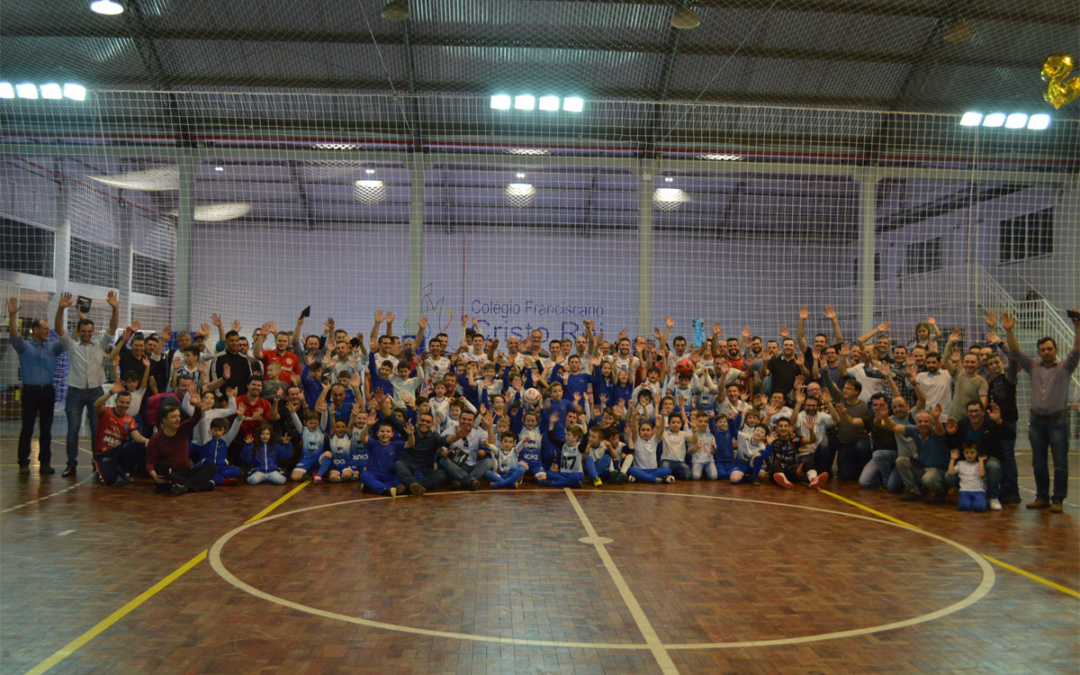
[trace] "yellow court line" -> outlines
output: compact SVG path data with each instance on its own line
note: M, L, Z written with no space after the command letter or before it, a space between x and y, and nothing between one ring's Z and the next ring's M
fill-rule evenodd
M1080 599L1080 592L1024 570L984 554L980 553L986 560L1003 568L1076 598ZM828 495L838 500L895 523L915 529L923 529L836 494L828 490L819 488L818 492Z
M167 587L201 562L206 559L209 549L205 549L171 573L88 630L27 672L26 675L39 675L49 670ZM297 486L247 521L249 523L264 517L308 485L310 481L306 481Z

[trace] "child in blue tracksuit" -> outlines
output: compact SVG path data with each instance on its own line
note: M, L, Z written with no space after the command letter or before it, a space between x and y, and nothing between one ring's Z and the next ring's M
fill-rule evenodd
M601 476L607 477L615 483L621 483L626 478L616 469L617 455L610 439L612 435L618 438L618 431L613 427L603 428L598 425L589 430L587 444L583 453L584 457L583 462L585 473L595 487L600 487L603 483Z
M714 438L717 450L715 460L718 479L728 479L734 467L735 447L735 434L741 425L741 415L736 415L730 421L723 412L716 412L715 415L711 414L709 420L710 430Z
M506 430L499 435L499 447L489 447L495 462L495 470L486 472L486 476L491 482L492 489L516 488L528 469L528 464L519 460L515 447L517 438L512 431Z
M201 446L196 446L192 444L191 448L196 458L195 466L206 464L215 465L214 483L219 486L224 485L236 485L241 472L240 467L230 465L228 459L228 448L240 429L241 421L238 415L230 428L225 419L220 417L213 419L210 424L211 440Z
M352 479L352 470L350 466L350 453L353 443L353 439L349 430L350 420L335 418L333 422L333 432L327 440L328 450L321 455L317 477L321 478L329 473L328 478L331 483L338 483Z
M326 425L328 421L328 414L325 409L321 417L311 410L305 411L301 437L301 457L291 473L291 479L295 481L302 481L309 473L316 472L312 480L317 483L322 482L323 478L317 471L318 467L326 446ZM292 420L297 427L301 427L299 418L295 412L291 412Z
M580 445L583 434L581 427L574 425L567 425L565 429L565 440L558 452L552 470L548 472L546 479L538 481L542 486L561 487L580 487L584 478L581 449ZM559 439L555 432L555 428L559 419L558 414L553 412L550 416L548 437L553 446L557 446Z
M286 478L279 468L279 462L289 459L292 454L289 435L282 436L281 443L275 444L271 443L273 433L270 425L264 425L260 430L259 444L253 444L254 437L249 434L245 439L245 445L242 452L242 460L253 467L246 481L252 485L268 482L280 485L286 483Z
M744 482L756 483L768 476L764 469L770 458L770 446L775 437L770 434L768 427L763 424L755 426L749 426L738 434L738 450L733 469L729 477L731 483L736 484ZM747 415L748 419L755 416L752 412Z
M394 470L394 464L400 457L402 450L410 448L414 445L415 441L412 425L405 425L406 441L394 440L395 428L387 419L377 423L377 415L373 412L368 417L367 423L360 431L359 440L366 445L369 455L366 469L360 475L360 479L364 486L376 494L383 494L393 497L404 492L405 486L400 483ZM371 427L375 427L376 437L370 435Z

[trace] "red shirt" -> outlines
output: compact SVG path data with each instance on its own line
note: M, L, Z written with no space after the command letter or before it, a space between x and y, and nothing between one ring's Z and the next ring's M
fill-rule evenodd
M266 399L259 397L253 404L247 396L237 397L237 414L243 417L254 417L257 411L261 411L261 415L258 419L242 421L240 429L238 433L238 438L243 439L248 434L258 437L259 431L263 423L270 421L270 416L272 409L271 403Z
M115 409L108 406L103 413L99 416L97 424L97 431L93 447L94 454L120 446L127 438L130 432L137 429L137 425L133 417L126 413L122 416L116 414Z
M301 375L302 371L301 359L295 354L289 351L282 355L275 350L263 350L261 353L261 359L264 364L264 373L266 366L273 362L280 363L281 367L281 371L278 378L281 382L292 385L292 375Z

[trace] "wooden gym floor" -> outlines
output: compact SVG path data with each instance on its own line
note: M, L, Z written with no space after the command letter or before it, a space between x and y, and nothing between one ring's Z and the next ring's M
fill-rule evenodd
M833 481L826 491L704 483L445 493L390 499L358 493L356 486L242 486L175 498L159 495L144 481L114 490L93 484L85 451L77 479L17 475L13 428L6 422L0 440L0 672L105 673L549 673L839 673L866 672L1077 673L1080 669L1080 518L1077 455L1070 455L1070 499L1061 515L1008 506L1002 513L959 513L953 496L947 506L899 503L894 496ZM1030 453L1019 454L1024 499L1031 499ZM54 452L63 457L63 433L54 436Z

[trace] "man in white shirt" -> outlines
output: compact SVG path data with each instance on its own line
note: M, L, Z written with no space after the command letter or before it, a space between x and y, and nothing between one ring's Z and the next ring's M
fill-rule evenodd
M925 394L926 401L924 405L924 410L933 410L936 406L941 405L942 409L947 409L950 404L952 393L952 376L946 371L941 369L941 356L936 353L929 353L925 360L927 371L918 373L916 379L917 383L921 386Z

